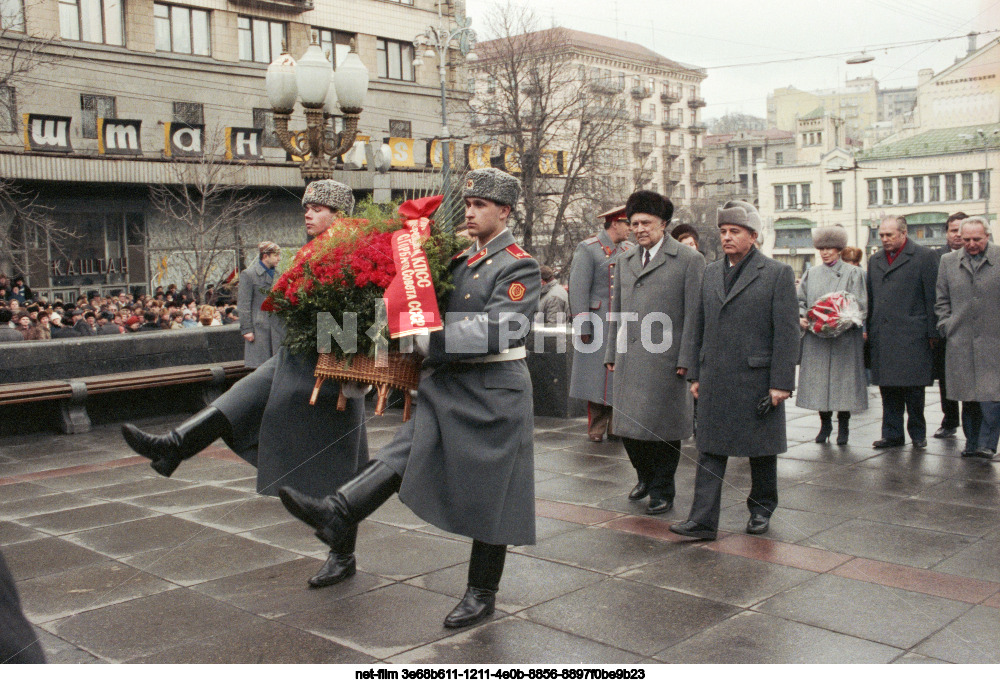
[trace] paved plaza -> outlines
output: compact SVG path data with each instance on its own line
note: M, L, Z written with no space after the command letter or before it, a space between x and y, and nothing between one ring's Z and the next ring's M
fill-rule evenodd
M744 535L749 472L746 461L730 461L718 542L694 542L669 533L669 523L686 518L693 487L695 449L686 441L674 511L655 518L643 515L644 504L626 500L635 476L620 443L588 443L584 420L536 419L535 441L538 545L511 549L494 617L483 625L455 632L444 629L441 621L464 591L469 541L429 527L394 498L361 526L357 576L338 586L313 591L305 585L327 551L306 526L290 518L277 500L255 494L255 471L218 443L164 480L124 446L117 424L100 425L85 435L38 434L0 439L0 545L18 583L23 605L51 662L560 663L828 663L995 663L1000 657L1000 464L959 457L962 440L931 440L926 449L871 450L879 433L879 401L852 420L851 446L816 445L817 415L789 407L789 451L779 459L780 504L765 538ZM368 421L372 452L388 440L402 418L396 413ZM143 428L163 430L183 415L141 421ZM942 419L936 402L927 408L931 432Z

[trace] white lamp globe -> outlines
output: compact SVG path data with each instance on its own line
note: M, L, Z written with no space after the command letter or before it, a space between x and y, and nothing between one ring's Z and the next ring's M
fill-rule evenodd
M312 44L298 61L295 71L298 94L304 106L309 107L323 107L331 81L332 66L318 45Z
M345 113L359 113L363 107L369 84L369 75L357 53L352 51L345 58L343 64L339 66L335 73L335 85L341 110Z
M265 88L271 106L274 111L281 113L289 113L293 110L297 96L297 86L295 73L296 63L290 54L284 53L275 59L268 67L265 78Z
M339 111L339 107L336 87L335 84L335 73L330 73L330 83L324 103L324 114L331 116L337 115Z

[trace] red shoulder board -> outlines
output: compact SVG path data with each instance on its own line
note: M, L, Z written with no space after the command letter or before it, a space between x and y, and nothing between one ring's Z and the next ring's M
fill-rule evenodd
M506 247L506 251L511 254L514 258L519 259L531 258L530 254L529 254L517 245L512 243L510 246Z
M478 252L471 256L467 261L467 266L473 266L483 258L487 255L487 249L483 248Z

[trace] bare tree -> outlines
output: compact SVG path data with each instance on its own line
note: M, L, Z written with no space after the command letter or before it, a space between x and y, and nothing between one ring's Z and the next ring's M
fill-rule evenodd
M745 130L750 131L764 131L767 127L767 123L766 119L740 112L733 112L708 122L709 130L710 134L721 134L734 133Z
M242 247L239 227L254 215L257 209L268 202L267 196L249 191L245 182L246 165L240 162L226 161L220 144L215 144L212 151L207 150L202 157L188 161L175 160L168 165L173 183L150 186L150 198L153 209L159 216L159 226L154 235L151 230L150 251L163 253L163 261L178 269L183 280L192 283L197 292L204 292L206 283L217 278L222 270L237 266ZM230 264L229 260L233 255L236 260Z
M629 124L622 84L583 66L566 30L559 28L539 30L537 18L528 8L508 2L493 8L485 23L490 40L477 46L480 59L474 66L479 86L471 102L473 134L481 141L493 142L509 150L523 183L523 202L513 216L515 227L526 250L557 269L567 266L577 242L593 231L592 216L600 209L619 202L641 178L631 176L627 131ZM552 151L564 151L562 173L543 174L538 165Z

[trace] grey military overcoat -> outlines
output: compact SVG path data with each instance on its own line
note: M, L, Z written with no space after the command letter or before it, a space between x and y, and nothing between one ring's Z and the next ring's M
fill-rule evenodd
M569 299L571 313L574 317L575 345L569 393L571 397L605 405L611 404L613 395L613 378L604 365L608 342L608 313L611 299L615 265L618 255L634 247L626 242L616 246L605 229L595 235L580 243L574 253L569 282ZM593 334L592 341L584 346L579 343L580 334ZM591 314L598 322L597 326L588 321L584 314Z
M947 339L946 354L946 382L948 398L957 401L1000 401L1000 245L989 243L983 262L976 269L964 248L941 257L937 285L936 313L940 332Z
M345 412L335 409L340 387L336 381L325 381L315 405L308 404L314 384L315 358L292 354L283 346L278 353L236 384L212 403L227 417L233 428L233 437L226 445L258 469L257 492L274 496L281 486L290 486L311 496L323 497L332 493L355 474L368 459L363 400L350 398Z
M646 266L642 268L640 248L618 256L611 311L625 316L626 322L611 321L606 362L614 364L615 388L612 432L619 436L648 441L687 439L693 431L693 402L686 378L677 375L677 368L691 368L696 361L698 336L694 328L697 323L705 261L701 254L666 234L658 251Z
M825 338L808 331L802 338L800 369L796 394L796 406L818 411L865 411L868 406L864 359L864 341L862 327L854 327L833 338ZM798 286L799 317L804 319L808 310L821 298L831 293L845 291L857 296L863 320L867 310L867 291L864 272L861 268L838 260L834 266L818 265L806 271Z
M706 266L702 292L698 361L689 373L689 379L699 381L697 446L699 451L724 456L756 456L775 455L787 451L784 403L777 406L764 418L757 417L756 406L773 389L794 391L799 341L798 307L792 267L772 260L755 249L745 257L749 259L727 296L724 286L724 260Z
M523 545L535 543L532 385L525 361L475 362L508 346L522 347L528 327L538 307L540 284L539 266L517 246L509 232L504 232L479 251L471 248L452 262L455 289L449 295L445 329L432 334L413 419L403 425L389 444L375 455L403 477L399 497L418 516L439 528L491 544ZM516 316L507 344L503 344L503 317Z
M241 334L254 333L254 342L245 341L244 363L247 367L256 368L278 352L285 335L284 324L278 316L261 310L261 305L266 297L265 291L270 291L274 281L267 273L259 259L240 273L237 303L237 308Z
M934 310L938 264L938 255L909 238L901 251L890 266L883 248L870 258L868 268L868 320L867 325L872 383L877 386L930 386L933 381L933 358L928 339L939 337Z

